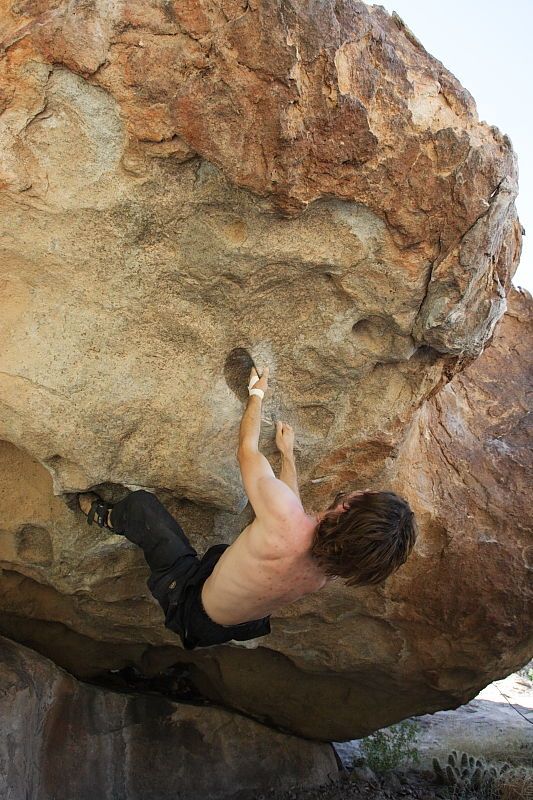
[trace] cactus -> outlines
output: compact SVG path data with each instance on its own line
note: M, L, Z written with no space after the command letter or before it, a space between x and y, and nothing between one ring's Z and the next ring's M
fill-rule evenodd
M448 756L446 764L442 765L437 757L433 758L433 768L438 781L461 790L480 790L488 787L502 774L512 766L506 762L501 765L488 764L482 757L476 757L464 752L460 754L453 749Z

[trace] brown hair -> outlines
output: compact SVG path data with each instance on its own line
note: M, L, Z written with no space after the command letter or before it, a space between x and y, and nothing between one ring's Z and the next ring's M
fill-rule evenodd
M407 559L415 543L418 532L416 521L408 503L391 491L365 492L347 499L342 505L343 511L332 511L342 498L338 494L316 528L311 552L326 575L347 578L344 585L351 586L375 585L380 583L399 568Z

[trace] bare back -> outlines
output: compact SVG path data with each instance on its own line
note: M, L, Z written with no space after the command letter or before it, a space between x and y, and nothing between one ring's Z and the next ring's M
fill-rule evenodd
M257 518L244 529L232 545L225 550L202 587L201 597L206 613L216 622L223 625L233 625L264 617L306 595L316 591L326 584L327 579L315 563L310 553L312 534L317 524L315 519L305 513L302 508L302 513L294 517L290 529L276 531L276 541L287 541L274 550L265 543L272 540L272 531L267 529Z

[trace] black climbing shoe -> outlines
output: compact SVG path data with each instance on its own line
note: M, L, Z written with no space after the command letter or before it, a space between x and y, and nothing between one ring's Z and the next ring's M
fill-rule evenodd
M113 505L105 501L94 492L84 492L80 494L92 497L92 502L89 510L87 513L87 522L90 526L95 521L99 526L117 532L107 523L109 510L113 508Z

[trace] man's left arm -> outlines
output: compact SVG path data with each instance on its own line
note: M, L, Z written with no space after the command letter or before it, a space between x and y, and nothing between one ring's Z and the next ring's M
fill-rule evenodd
M247 405L241 421L239 436L239 445L238 452L245 449L254 450L258 451L261 420L262 398L257 395L249 395Z
M264 518L268 515L272 517L284 516L293 512L297 506L301 509L301 504L291 489L282 481L277 479L269 462L259 450L259 439L261 420L262 398L257 395L250 395L241 422L237 454L244 486L247 495L256 515ZM255 383L256 388L267 388L268 368L266 368L260 381Z

